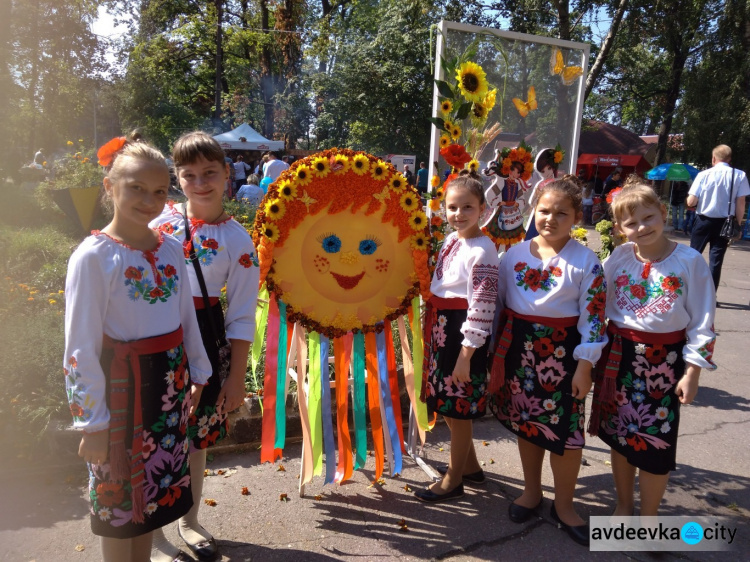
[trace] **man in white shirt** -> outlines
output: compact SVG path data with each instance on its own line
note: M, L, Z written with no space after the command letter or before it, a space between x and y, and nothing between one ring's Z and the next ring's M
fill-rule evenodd
M750 194L750 186L745 172L732 168L729 164L732 154L731 148L726 145L719 145L712 150L712 168L700 172L696 177L689 191L687 207L697 206L696 214L691 237L691 247L701 253L710 243L709 264L716 290L719 284L724 255L728 246L728 241L719 235L726 217L734 214L740 223L745 213L745 197Z
M289 168L289 165L278 159L278 152L270 152L268 161L263 168L264 177L270 177L274 182L283 171Z

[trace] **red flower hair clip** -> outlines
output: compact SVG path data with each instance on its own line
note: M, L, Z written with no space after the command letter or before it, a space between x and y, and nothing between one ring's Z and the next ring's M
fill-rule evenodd
M127 141L126 137L115 137L99 148L98 153L97 151L98 162L101 166L106 167L110 166L112 163L116 154L124 147Z

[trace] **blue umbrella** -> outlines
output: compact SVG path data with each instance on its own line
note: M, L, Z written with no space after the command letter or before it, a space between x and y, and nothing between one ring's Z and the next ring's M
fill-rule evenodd
M698 169L688 164L676 163L664 163L648 171L645 175L648 180L654 180L689 181L695 178L699 171Z

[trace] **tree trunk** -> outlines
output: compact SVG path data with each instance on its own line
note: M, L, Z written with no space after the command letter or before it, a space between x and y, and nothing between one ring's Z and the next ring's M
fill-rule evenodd
M274 131L274 105L273 101L274 91L274 78L272 70L272 57L271 48L268 44L268 42L264 42L260 57L261 67L261 93L264 105L264 111L263 134L266 138L271 138ZM268 0L260 0L261 20L261 27L264 33L268 34L269 21L270 19L269 15Z
M0 3L0 99L7 100L12 99L13 81L10 74L11 32L12 2L5 0ZM10 166L9 151L12 136L9 127L9 119L8 114L9 104L3 102L0 106L0 162L7 161ZM16 162L11 163L15 166ZM0 167L4 167L1 163Z
M663 114L664 118L659 129L659 134L655 156L654 166L658 166L665 161L668 141L677 101L679 99L682 73L686 62L688 49L683 47L682 38L678 38L671 67L671 75L672 79L666 94Z
M620 0L620 2L614 16L608 33L603 43L595 61L586 79L586 83L584 95L584 102L589 96L595 84L614 43L615 38L619 29L623 16L628 4L628 0Z
M221 119L222 111L221 105L222 101L222 92L225 88L223 73L223 31L222 27L223 15L223 0L214 0L217 15L216 34L215 76L214 109L213 116L214 124L218 125Z

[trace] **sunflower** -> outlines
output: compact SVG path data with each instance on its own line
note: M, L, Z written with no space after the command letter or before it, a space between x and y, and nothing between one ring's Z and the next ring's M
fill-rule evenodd
M283 200L287 201L291 201L295 199L297 195L297 189L290 180L284 180L280 182L278 187L279 195Z
M405 178L402 174L397 172L391 178L389 182L390 188L396 191L401 191L409 184Z
M436 212L440 210L441 206L441 202L439 197L435 197L437 198L432 198L429 203L429 207L431 211Z
M402 209L407 212L410 213L415 210L419 207L419 198L410 192L405 192L400 198L399 202Z
M322 157L318 157L312 160L312 170L315 176L321 178L325 177L329 174L330 170L330 165L328 159Z
M425 250L428 246L429 242L429 238L420 232L411 238L411 245L413 249L420 250Z
M370 165L369 159L363 154L358 154L352 158L351 163L351 167L352 171L358 175L362 175L369 171Z
M471 120L474 125L478 127L479 126L486 121L488 114L487 108L481 103L473 103L471 111Z
M270 200L266 203L265 208L265 213L267 218L273 221L281 219L284 215L286 211L286 206L283 200L279 199Z
M468 102L481 102L488 90L488 84L485 72L482 67L473 62L467 61L457 69L456 78L460 92Z
M481 103L485 107L488 112L493 109L496 102L497 89L491 89L487 94Z
M335 154L331 159L331 169L335 172L340 173L344 173L348 171L350 166L349 158L342 154Z
M311 182L313 178L313 174L312 170L309 166L305 165L300 165L293 172L299 186L305 186Z
M454 125L451 120L445 119L444 122L444 130L448 131L450 133L451 130L453 129Z
M418 231L423 229L427 223L427 217L423 211L417 210L411 214L409 220L409 224L413 230Z
M476 159L472 159L471 161L467 163L466 168L472 172L477 172L479 168L479 163Z
M444 198L444 189L445 188L441 187L437 189L437 196L441 202Z
M379 160L371 166L370 172L372 177L377 180L384 180L388 177L389 173L387 165L381 160Z
M451 101L446 99L441 102L441 112L445 115L446 115L450 114L453 110L453 105Z
M450 145L451 144L451 140L449 135L441 135L441 136L439 140L439 145L441 149L446 147Z
M457 126L456 124L451 131L451 136L453 140L457 140L461 137L462 131L461 127Z
M280 235L278 227L272 223L264 223L262 227L262 235L274 243L278 241Z

